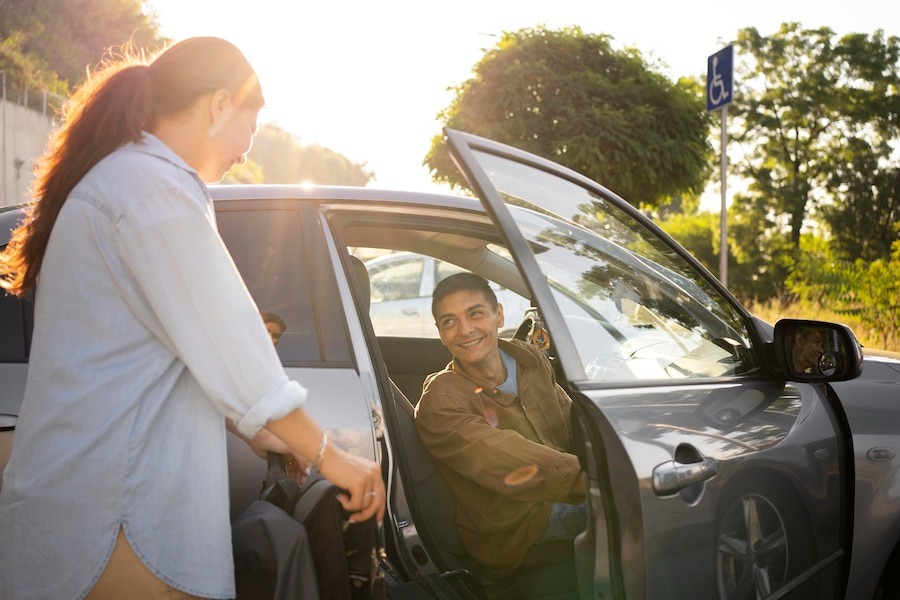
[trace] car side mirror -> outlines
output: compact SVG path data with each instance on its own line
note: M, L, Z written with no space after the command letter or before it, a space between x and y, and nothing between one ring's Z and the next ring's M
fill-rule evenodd
M788 379L796 381L813 382L845 381L856 377L862 372L862 349L851 329L844 325L820 321L789 319L782 319L776 323L774 331L774 349L778 366Z

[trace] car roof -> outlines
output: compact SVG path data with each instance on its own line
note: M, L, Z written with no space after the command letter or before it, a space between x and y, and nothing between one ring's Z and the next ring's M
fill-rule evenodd
M502 242L500 233L477 198L431 192L402 191L380 188L362 187L281 185L222 185L209 187L212 195L218 202L263 200L308 201L327 205L328 210L338 212L345 208L353 220L342 229L343 240L347 245L421 254L447 261L479 274L524 297L530 295L514 262L491 249L490 244Z
M352 209L353 215L368 214L374 219L355 222L344 230L344 240L348 245L414 252L453 262L471 270L481 269L483 275L523 295L528 294L514 264L490 252L485 244L499 241L499 234L479 200L472 197L436 192L400 190L370 187L255 184L232 185L209 185L210 193L216 203L240 202L245 203L278 201L323 203L331 210ZM7 208L0 213L0 245L7 243L12 229L23 215L24 204ZM479 232L461 230L458 225L465 216ZM406 222L404 226L384 228L386 223L393 224L415 218L416 224ZM456 226L451 226L447 218L448 211L453 213Z
M323 202L334 204L364 202L383 207L418 205L424 207L439 207L483 211L481 204L476 198L456 194L425 191L396 190L384 188L349 186L283 185L279 184L218 184L208 186L214 202L235 200L248 201L279 200ZM26 203L0 207L0 246L8 243L12 231L24 216Z
M457 194L423 191L399 190L376 187L288 185L270 184L239 184L237 185L211 185L209 189L214 200L250 200L258 198L271 199L284 199L326 201L368 201L388 204L399 203L447 206L456 206L470 209L474 206L481 207L480 201L476 198Z

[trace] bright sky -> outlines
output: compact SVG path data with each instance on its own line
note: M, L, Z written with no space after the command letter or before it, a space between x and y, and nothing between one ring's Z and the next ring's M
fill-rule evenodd
M900 35L900 4L878 0L757 0L739 3L728 0L648 0L633 2L590 0L456 0L452 3L418 0L145 0L144 5L157 13L163 34L176 40L197 35L213 35L226 38L240 47L260 76L267 102L261 121L275 123L296 135L303 144L321 144L376 173L375 186L418 190L434 187L422 163L432 137L441 131L435 116L448 105L453 95L448 89L470 78L473 67L502 32L541 25L555 29L574 24L591 33L611 35L618 45L636 47L649 60L661 60L669 77L706 75L707 57L731 42L740 28L755 27L764 35L775 33L782 22L798 21L806 28L827 26L839 34L855 32L870 34L880 28L888 35Z

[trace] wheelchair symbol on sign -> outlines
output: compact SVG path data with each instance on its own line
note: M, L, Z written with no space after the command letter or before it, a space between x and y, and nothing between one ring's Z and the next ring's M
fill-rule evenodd
M708 92L708 96L713 106L717 106L724 102L728 98L729 94L726 88L721 74L718 73L718 57L714 56L712 59L712 80L709 85Z

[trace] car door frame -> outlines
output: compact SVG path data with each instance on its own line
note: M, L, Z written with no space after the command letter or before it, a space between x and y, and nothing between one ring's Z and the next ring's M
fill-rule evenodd
M595 595L609 592L614 598L645 598L647 593L643 526L641 512L632 509L640 504L639 483L627 451L609 421L604 417L591 419L578 419L579 423L592 423L584 434L589 440L602 439L602 447L587 454L595 460L601 455L605 457L605 464L584 464L589 480L589 522L605 522L605 529L589 531L582 543L593 546L594 563L590 568L592 575L585 584L592 587ZM505 156L511 156L533 165L531 155L483 138L452 129L445 129L451 157L481 201L485 209L497 225L530 291L535 304L542 308L542 315L550 331L562 332L554 337L554 343L561 367L572 385L587 379L583 366L578 360L575 344L567 332L566 324L526 240L520 231L503 200L473 154L473 148ZM590 401L575 394L575 414L579 414ZM605 565L600 557L606 557Z
M573 400L573 425L577 442L590 449L580 455L589 478L589 508L594 507L590 523L605 523L605 530L588 531L585 539L577 541L575 545L593 545L593 564L588 575L578 573L584 582L583 590L593 595L608 593L617 598L642 598L647 597L649 568L642 511L634 508L643 506L640 480L625 445L604 410L578 389L598 389L597 382L589 382L563 318L529 244L519 229L503 199L476 156L476 152L484 152L532 167L596 192L629 214L663 240L669 240L655 224L596 183L566 168L523 151L460 131L445 129L452 158L501 231L553 337L554 345ZM709 283L735 308L747 327L747 333L765 359L761 377L789 384L775 369L769 340L763 340L751 316L737 303L726 289L683 249L668 241L673 250L698 272L708 277ZM848 438L841 422L841 412L821 389L816 395L831 420L823 438L839 449ZM843 537L838 550L800 575L790 579L774 595L778 597L841 560L846 554L847 543ZM848 503L842 497L837 505L842 525L847 524ZM845 451L837 462L842 466L848 465ZM645 388L639 382L634 388Z

